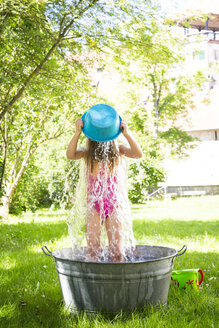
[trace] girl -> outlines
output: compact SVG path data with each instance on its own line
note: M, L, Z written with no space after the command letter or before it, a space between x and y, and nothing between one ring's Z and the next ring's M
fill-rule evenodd
M67 158L74 160L84 159L86 166L86 180L87 184L86 225L85 223L87 246L87 260L96 261L100 259L101 251L100 237L102 224L105 224L108 240L108 252L112 262L118 262L123 261L124 257L123 246L123 219L124 207L122 204L122 196L124 192L124 188L122 187L120 169L123 155L130 158L142 158L142 152L141 148L131 135L125 122L121 121L120 129L122 129L122 133L129 143L129 147L122 145L116 145L115 141L103 142L97 142L87 138L87 144L86 148L81 148L77 149L77 145L83 125L82 119L78 118L75 123L76 127L76 131L68 146L66 154Z

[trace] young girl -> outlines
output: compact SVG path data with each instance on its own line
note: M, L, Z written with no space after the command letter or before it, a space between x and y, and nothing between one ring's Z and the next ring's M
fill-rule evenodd
M77 160L83 158L86 165L86 181L87 185L86 210L86 222L85 226L86 230L87 250L86 259L90 261L99 261L101 254L101 245L100 241L101 233L101 226L105 224L108 240L108 252L112 262L119 262L124 260L123 241L124 215L125 209L123 203L124 188L121 180L121 176L122 157L125 156L131 158L142 158L142 152L141 148L131 135L125 122L121 121L120 128L124 136L128 140L129 147L121 144L117 146L114 140L106 142L97 142L87 138L87 143L86 148L81 148L77 149L77 145L83 126L82 118L78 118L75 123L76 127L76 131L68 146L66 154L68 159Z

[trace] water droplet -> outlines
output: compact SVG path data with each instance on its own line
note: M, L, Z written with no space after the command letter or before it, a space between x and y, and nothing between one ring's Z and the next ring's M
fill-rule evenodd
M135 246L132 224L131 209L127 189L127 169L125 159L118 156L118 152L116 144L112 142L96 143L94 151L87 160L81 160L80 167L79 180L74 195L70 195L73 200L72 206L68 214L67 220L69 232L72 243L74 257L85 260L114 261L130 261L133 256L133 250Z

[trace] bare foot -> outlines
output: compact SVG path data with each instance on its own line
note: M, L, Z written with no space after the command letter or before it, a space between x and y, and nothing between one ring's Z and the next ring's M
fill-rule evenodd
M86 261L98 262L100 259L100 251L94 250L93 248L89 248L88 246L86 256Z
M123 256L120 249L116 247L112 247L114 248L110 250L112 251L109 252L110 256L112 262L122 262L123 260Z

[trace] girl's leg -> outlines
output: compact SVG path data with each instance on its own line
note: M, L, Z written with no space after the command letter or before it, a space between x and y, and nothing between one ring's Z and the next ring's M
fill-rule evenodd
M101 228L100 217L98 213L98 212L93 209L92 211L87 214L86 227L87 250L87 260L92 261L97 261L99 260L100 252L100 238Z
M123 261L122 248L122 224L120 220L114 215L106 218L106 228L108 237L109 245L109 252L112 262L119 262Z

